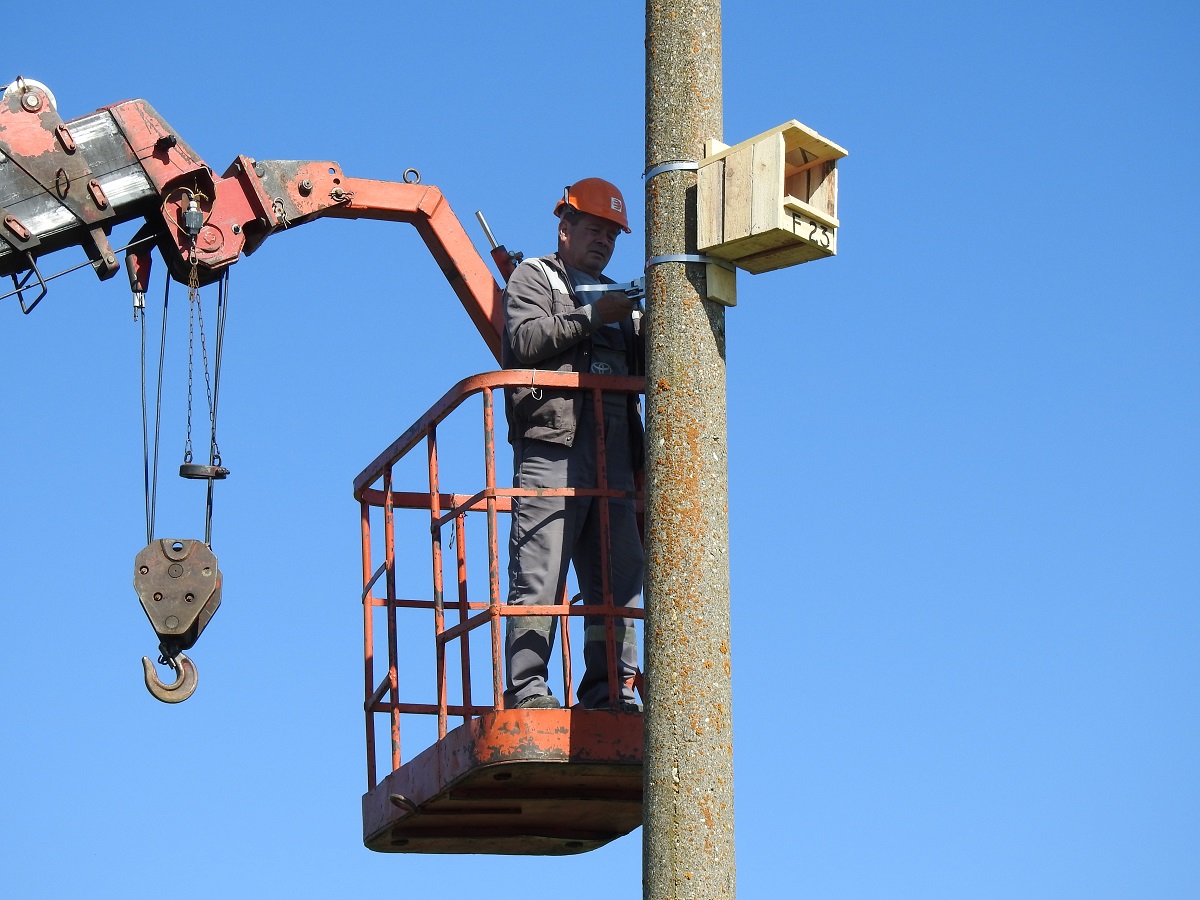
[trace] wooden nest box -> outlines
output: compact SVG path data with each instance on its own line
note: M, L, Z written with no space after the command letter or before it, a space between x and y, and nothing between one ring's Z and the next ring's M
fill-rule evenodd
M848 152L800 123L793 120L731 147L710 140L698 172L698 252L730 261L739 268L755 274L837 254L837 160Z

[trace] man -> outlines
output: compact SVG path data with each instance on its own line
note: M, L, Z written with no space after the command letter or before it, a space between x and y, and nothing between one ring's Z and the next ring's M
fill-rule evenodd
M601 274L611 258L619 232L630 233L622 195L611 183L590 177L568 187L554 210L559 219L557 253L523 262L511 275L504 296L505 326L501 363L506 368L538 368L552 371L625 375L642 373L643 348L633 314L636 304L622 292L581 292L580 287L613 283ZM559 602L566 582L568 562L573 563L585 605L602 603L600 500L595 497L514 497L510 546L508 604L549 606ZM514 488L596 487L596 423L589 391L556 391L534 387L508 390L506 400L514 458ZM557 618L547 616L508 617L505 648L507 675L506 705L510 708L560 708L546 681ZM605 394L603 403L607 487L614 490L633 491L635 470L641 465L643 433L636 395ZM633 501L610 498L609 584L615 606L634 606L640 601L644 561ZM584 649L585 673L577 689L580 702L590 709L610 706L604 618L586 616ZM631 619L617 619L617 706L636 710L632 682L639 658Z

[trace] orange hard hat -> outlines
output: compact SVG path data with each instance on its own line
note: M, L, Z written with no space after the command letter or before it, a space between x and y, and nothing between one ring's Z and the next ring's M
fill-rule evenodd
M565 188L563 196L556 205L553 213L560 217L564 206L569 205L582 212L606 219L619 225L626 234L631 232L628 222L624 199L618 188L611 183L602 179L593 177L583 179Z

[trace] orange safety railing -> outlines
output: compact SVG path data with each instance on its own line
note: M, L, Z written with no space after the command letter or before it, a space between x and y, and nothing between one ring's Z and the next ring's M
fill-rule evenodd
M605 393L643 393L644 378L569 374L536 370L509 370L473 376L460 382L359 474L354 483L354 496L360 501L362 538L365 702L368 790L376 787L376 715L389 716L392 771L401 767L400 727L402 714L437 715L437 740L446 737L449 716L461 716L463 721L503 707L503 636L500 619L509 616L559 616L564 693L569 705L573 698L568 617L586 615L604 617L611 700L616 698L615 618L642 619L642 609L614 606L607 571L611 541L608 508L610 499L634 499L641 511L642 493L611 490L607 487L602 405ZM500 540L507 542L507 530L500 530L499 515L511 513L513 497L530 496L590 496L599 498L603 603L596 605L571 605L565 591L558 606L509 606L502 600ZM496 397L500 397L500 423L504 425L503 388L529 387L584 390L596 420L596 488L521 489L498 486L495 451ZM438 426L475 394L482 397L483 450L482 488L466 493L447 491L442 483L438 445ZM436 675L434 700L425 702L401 700L398 610L422 610L432 613ZM421 510L429 515L432 553L432 598L426 599L397 597L396 510ZM486 515L488 601L469 600L466 521L470 512ZM490 635L492 697L489 705L475 703L471 691L470 634L486 626ZM427 451L427 487L416 491L398 491L393 482L393 468L422 443ZM375 665L376 608L384 608L386 619L387 666L380 679ZM461 697L451 704L447 683L447 648L458 641ZM372 509L382 510L384 547L382 563L374 564L371 522ZM454 600L446 602L446 557L442 533L452 528ZM457 621L447 627L447 613L457 612ZM385 596L375 595L381 578Z

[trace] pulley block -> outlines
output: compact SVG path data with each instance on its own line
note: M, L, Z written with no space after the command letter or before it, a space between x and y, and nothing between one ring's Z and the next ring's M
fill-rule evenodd
M194 644L221 603L222 577L215 554L202 540L160 539L152 542L136 555L133 582L143 608L160 640L164 658L174 658Z

